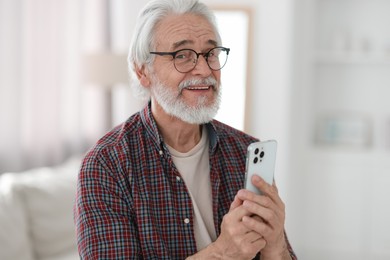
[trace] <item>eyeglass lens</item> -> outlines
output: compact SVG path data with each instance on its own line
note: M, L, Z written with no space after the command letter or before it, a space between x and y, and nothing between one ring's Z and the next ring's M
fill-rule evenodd
M198 58L198 54L192 50L182 50L177 53L174 59L174 63L176 68L179 72L188 72L192 70L196 66ZM211 70L220 70L225 64L227 60L227 51L222 48L215 48L206 53L205 58Z

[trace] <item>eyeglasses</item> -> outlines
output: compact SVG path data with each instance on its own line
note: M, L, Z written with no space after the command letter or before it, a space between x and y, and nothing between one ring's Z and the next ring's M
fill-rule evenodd
M174 65L177 71L183 73L187 73L193 70L196 66L200 55L204 57L208 65L211 70L217 71L223 68L227 61L230 50L229 48L221 47L215 47L205 53L198 53L191 49L183 49L173 52L149 52L152 54L163 56L169 55L173 57Z

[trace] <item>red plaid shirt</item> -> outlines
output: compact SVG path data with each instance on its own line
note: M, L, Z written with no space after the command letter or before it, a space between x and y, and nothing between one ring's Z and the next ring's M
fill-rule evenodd
M75 208L75 218L79 251L81 259L183 259L197 252L193 229L193 212L191 198L179 172L176 168L159 132L148 105L144 110L134 115L127 121L104 136L88 153L83 162L79 175ZM237 191L244 186L245 158L247 146L256 139L214 120L207 127L210 139L210 176L213 198L213 213L216 232L218 236L223 216L227 213ZM295 258L290 246L291 255Z

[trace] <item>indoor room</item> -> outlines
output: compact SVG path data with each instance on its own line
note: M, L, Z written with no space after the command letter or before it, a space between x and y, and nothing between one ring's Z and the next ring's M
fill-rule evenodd
M215 119L262 140L276 140L278 145L274 175L279 194L286 206L285 231L298 259L317 260L333 259L378 260L390 259L390 106L388 100L390 93L390 0L201 0L214 11L223 46L230 49L227 62L221 71L222 101ZM149 0L33 0L0 0L0 154L0 259L15 259L79 259L73 214L77 179L83 157L103 135L143 109L148 101L136 98L130 85L135 83L128 70L127 57L138 14Z

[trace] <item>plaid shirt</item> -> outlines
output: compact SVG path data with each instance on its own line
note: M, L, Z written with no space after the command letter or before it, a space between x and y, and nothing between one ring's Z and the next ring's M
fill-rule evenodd
M83 162L79 175L75 208L75 218L79 251L81 259L183 259L197 252L193 228L193 212L191 198L180 174L174 164L154 121L149 104L144 110L136 114L104 136L88 153ZM213 198L213 213L216 232L220 235L220 227L223 216L227 213L237 191L244 186L245 158L247 146L256 139L217 121L207 124L210 141L210 176Z

